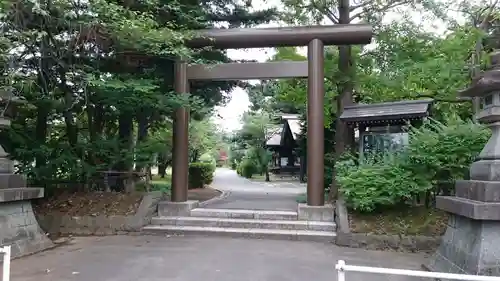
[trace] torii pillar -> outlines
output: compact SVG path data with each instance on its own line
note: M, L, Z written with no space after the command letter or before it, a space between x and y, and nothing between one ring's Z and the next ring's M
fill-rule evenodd
M324 45L341 45L366 44L370 43L373 35L372 26L363 24L338 24L330 26L315 26L272 28L222 29L201 30L196 37L185 44L189 47L194 48L212 47L219 49L250 48L280 47L291 46L308 46L308 62L233 63L211 65L195 65L189 66L183 61L177 61L175 70L175 90L180 94L189 92L189 80L230 80L273 79L303 77L308 77L307 118L308 129L307 134L307 207L320 207L325 205L324 189ZM174 126L174 137L172 187L171 202L176 203L187 202L188 178L188 132L189 114L187 108L181 108L176 111ZM196 207L196 203L189 203L188 208Z

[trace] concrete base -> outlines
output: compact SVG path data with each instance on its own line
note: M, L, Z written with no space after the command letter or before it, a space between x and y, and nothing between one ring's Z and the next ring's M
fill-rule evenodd
M199 205L199 201L195 200L187 200L189 201L181 202L172 202L168 201L160 202L158 205L158 212L159 216L190 216L191 212L191 210L197 208Z
M33 212L31 202L28 200L18 200L20 201L2 202L0 204L0 246L7 245L12 245L12 257L18 257L34 253L48 248L53 246L53 243L47 237L40 227Z
M325 204L324 206L310 206L304 203L299 203L298 208L298 219L308 221L317 221L334 222L334 209L333 205L329 204Z
M428 264L424 265L430 270L438 272L442 272L477 275L500 276L500 221L490 221L476 220L461 216L452 214L450 218L446 232L442 239L441 244L436 252L431 258Z

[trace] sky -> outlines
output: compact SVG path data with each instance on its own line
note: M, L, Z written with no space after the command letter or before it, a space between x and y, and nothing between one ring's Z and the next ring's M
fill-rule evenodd
M241 126L240 118L243 113L248 110L250 103L247 93L241 88L237 86L229 95L231 100L224 106L215 108L218 117L214 117L214 121L218 124L220 129L228 132L238 130ZM275 53L273 48L258 48L253 49L247 49L227 50L227 53L230 58L236 60L240 59L255 60L262 62L267 61ZM277 7L281 4L280 0L254 0L253 2L254 6L263 9L271 7ZM438 33L444 32L445 26L439 23L432 25L428 24L426 29L432 30ZM401 18L401 14L391 13L386 16L385 21L396 21ZM411 13L413 21L420 22L424 21L421 14L417 13ZM277 23L259 25L258 27L278 27ZM299 53L306 55L306 48L299 49ZM259 81L248 81L251 83L256 83Z
M217 115L221 117L214 119L221 130L230 131L234 131L240 128L241 126L240 118L243 113L248 110L250 103L248 96L245 90L239 87L235 87L231 93L229 93L231 100L225 106L216 108ZM234 60L239 60L243 59L250 60L256 60L259 62L265 62L275 53L273 48L253 48L251 49L231 49L227 50L228 57ZM253 2L255 7L259 7L260 9L264 9L277 6L280 2L279 0L254 0ZM263 24L257 27L275 27L279 25L274 24ZM259 81L248 81L251 83L256 83Z

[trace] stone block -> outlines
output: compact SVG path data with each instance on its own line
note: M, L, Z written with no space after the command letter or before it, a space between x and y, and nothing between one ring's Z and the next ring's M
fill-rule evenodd
M485 181L473 180L457 180L455 186L455 193L457 197L465 198L467 199L485 202L500 202L500 182Z
M456 215L452 215L454 221L448 225L445 235L442 237L441 244L437 250L426 265L431 271L465 274L496 276L500 276L500 243L500 221L488 221L476 220Z
M7 158L0 157L0 173L10 174L13 173L14 169L14 166L13 161Z
M17 257L38 252L54 245L46 236L39 226L35 217L29 200L19 200L21 201L0 202L0 246L7 245L12 245L12 253L13 257Z
M468 199L458 197L446 196L436 196L436 207L447 212L478 220L500 220L500 202L486 202L476 201Z
M7 189L0 189L0 203L3 202L17 201L35 199L39 198L43 198L44 194L44 189L42 188L9 188Z
M470 180L489 181L500 181L500 160L480 160L473 163L470 168Z
M1 174L0 172L0 189L15 188L22 188L27 186L26 184L26 180L24 176L25 175L15 174Z
M325 204L324 206L310 206L304 203L299 203L298 208L298 220L315 221L319 221L334 222L334 209L333 205L329 204Z
M191 212L191 210L198 207L199 205L199 201L195 200L187 200L189 201L181 202L172 202L168 201L160 202L158 205L158 210L159 216L190 216Z

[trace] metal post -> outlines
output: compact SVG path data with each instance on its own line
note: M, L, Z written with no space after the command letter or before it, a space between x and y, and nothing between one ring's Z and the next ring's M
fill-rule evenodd
M187 201L188 180L188 167L189 163L188 144L189 109L182 107L176 110L173 127L173 156L171 202L183 202ZM189 82L187 76L187 63L183 61L180 61L175 64L175 91L179 94L184 94L189 93Z
M0 253L3 253L3 268L2 281L9 281L10 279L10 271L11 251L11 246L5 246L2 248L0 248Z
M345 261L341 260L339 260L336 266L336 268L338 272L338 276L337 281L345 281L345 270L344 272Z
M324 206L324 45L322 41L318 39L313 39L308 46L308 85L307 108L307 200L307 204L311 206Z

